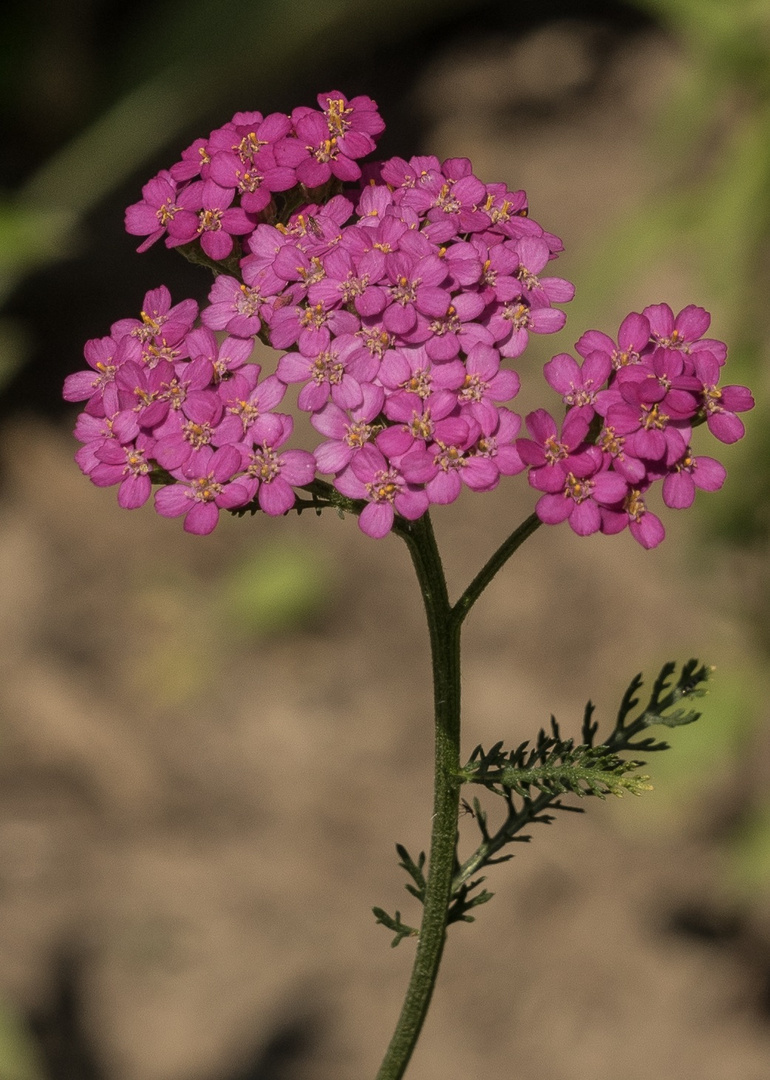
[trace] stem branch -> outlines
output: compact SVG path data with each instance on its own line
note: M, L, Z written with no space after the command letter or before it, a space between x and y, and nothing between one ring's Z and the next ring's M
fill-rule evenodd
M533 534L542 523L534 512L504 541L479 572L458 600L452 611L453 616L461 623L483 591L503 566L527 538Z

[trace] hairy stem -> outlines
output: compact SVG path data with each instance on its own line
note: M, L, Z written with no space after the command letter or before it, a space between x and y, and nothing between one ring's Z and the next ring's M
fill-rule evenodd
M376 1080L399 1080L403 1076L419 1036L430 1002L443 950L455 863L460 782L460 622L452 618L445 577L428 514L416 521L399 525L398 532L407 543L422 592L430 636L434 694L435 742L434 801L430 856L423 915L412 973L399 1020Z
M457 840L460 790L463 780L460 773L461 679L460 649L462 623L478 597L515 551L541 525L534 513L516 529L491 557L454 606L450 604L444 572L429 515L412 522L397 518L394 531L406 541L414 565L423 599L430 637L434 699L435 749L433 820L428 874L424 899L424 910L412 972L399 1019L376 1080L399 1080L404 1075L424 1022L435 985L444 945L455 874L462 873L457 863Z

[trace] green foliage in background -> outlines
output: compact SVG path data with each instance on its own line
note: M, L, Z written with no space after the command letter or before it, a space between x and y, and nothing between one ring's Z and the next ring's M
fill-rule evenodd
M758 407L747 419L749 438L725 457L728 470L741 478L739 483L729 481L723 497L704 506L710 532L735 545L765 543L770 523L764 489L770 470L770 437L767 419L767 370L770 353L767 313L770 294L770 5L763 0L635 0L674 38L683 58L681 75L651 131L650 158L668 169L672 178L601 238L578 296L589 310L596 311L632 279L656 267L687 277L699 302L716 313L718 336L728 342L735 380L748 382L754 390Z
M229 621L233 620L242 633L258 638L282 631L296 630L312 622L323 610L329 595L330 583L330 568L309 545L274 543L260 545L230 568L218 586L218 594Z
M39 1067L32 1042L15 1014L0 1001L0 1080L42 1080L42 1074Z

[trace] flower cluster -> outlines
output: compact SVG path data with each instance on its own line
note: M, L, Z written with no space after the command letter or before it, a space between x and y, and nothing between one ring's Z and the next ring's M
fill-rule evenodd
M450 503L464 487L488 492L505 476L525 471L542 496L536 510L543 522L568 521L579 534L619 531L627 525L643 546L654 546L664 535L659 520L645 508L644 494L660 478L668 506L689 506L696 486L711 491L723 483L723 466L690 450L691 429L704 420L717 438L730 443L744 432L736 413L754 404L744 387L717 387L726 352L723 344L703 339L709 316L700 308L688 307L677 318L665 304L626 318L616 343L594 330L576 344L583 364L562 353L546 364L546 378L568 407L562 428L542 409L526 417L530 438L519 437L521 418L506 406L519 391L519 375L508 364L524 354L530 334L553 334L567 319L559 306L575 294L570 282L544 273L563 245L529 216L525 193L477 179L468 160L414 157L359 167L385 125L370 97L348 98L336 91L318 97L319 109L297 108L291 115L242 113L183 152L182 160L150 181L125 217L128 232L145 237L140 252L159 239L211 265L217 275L203 310L191 299L175 305L164 286L146 294L140 319L122 319L84 349L89 369L66 379L64 397L87 402L76 426L79 467L98 485L119 484L118 503L130 509L148 501L153 480L160 481L155 507L163 516L185 516L185 530L202 535L215 528L220 511L256 504L267 514L283 514L295 504L295 487L308 487L321 473L341 495L364 502L358 521L368 536L385 536L397 515L416 520L434 503ZM298 403L322 438L313 451L284 449L293 431L292 417L275 411L290 385L298 385ZM283 353L271 374L250 360L256 338Z
M668 304L659 304L629 315L620 326L617 343L599 331L587 331L575 345L583 365L564 352L545 365L545 379L562 397L567 409L560 434L555 420L542 409L526 417L531 439L517 439L517 449L530 467L529 483L543 493L535 510L542 521L552 524L567 520L578 535L619 532L627 526L643 547L654 547L665 537L662 522L647 507L644 496L654 482L661 479L664 504L672 508L687 508L693 503L696 488L712 491L722 487L726 469L714 458L695 455L690 444L693 427L704 423L719 441L732 444L743 436L745 427L736 413L753 408L753 398L745 386L717 386L727 351L723 342L704 338L711 319L705 310L690 304L675 317Z
M372 99L362 96L349 100L336 91L318 97L319 110L298 106L290 116L276 113L264 117L259 111L237 113L230 122L212 132L207 139L197 138L170 170L163 170L143 187L142 200L126 209L126 229L130 234L147 237L138 249L141 253L165 235L166 247L180 246L198 239L204 252L215 261L225 259L233 252L234 238L250 235L257 221L274 211L274 195L299 188L310 189L321 187L333 177L348 182L360 179L361 169L355 162L375 150L375 138L385 127Z

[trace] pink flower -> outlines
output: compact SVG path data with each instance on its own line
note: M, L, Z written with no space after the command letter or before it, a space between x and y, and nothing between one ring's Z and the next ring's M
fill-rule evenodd
M230 508L241 504L232 500L232 495L228 493L229 483L241 465L241 455L233 446L226 446L214 451L206 445L195 455L191 457L181 469L171 471L179 482L159 488L155 496L156 511L167 518L185 515L184 530L195 535L206 535L213 531L218 522L220 508ZM237 492L236 499L241 493Z
M478 344L470 348L465 364L466 374L457 396L462 415L469 414L477 421L485 435L490 435L496 430L498 423L498 412L496 403L508 401L515 397L520 388L520 379L516 372L500 369L500 357L496 350L487 345Z
M162 171L142 188L143 197L141 201L128 207L125 216L125 229L130 234L148 237L136 251L143 252L155 243L167 230L169 225L178 217L182 220L190 219L192 209L196 209L197 192L189 187L178 190L176 181L168 171Z
M687 306L675 317L672 310L668 304L663 303L646 307L643 313L649 321L652 339L659 344L670 349L684 349L688 351L692 343L701 338L710 325L710 315L705 309L692 305Z
M94 415L113 414L118 408L117 391L115 387L116 374L122 364L137 357L140 352L140 345L133 339L126 337L116 340L112 337L88 340L84 348L84 356L92 370L79 372L65 378L63 393L64 399L71 402L87 400L86 411Z
M544 367L544 375L550 386L562 395L562 399L568 407L584 410L587 417L591 418L594 414L594 407L597 395L609 377L612 367L610 356L606 352L596 351L589 354L581 367L568 353L560 353L553 357Z
M250 443L272 442L275 436L275 417L271 411L284 399L285 385L274 375L269 375L258 384L259 365L247 364L231 378L219 384L218 395L223 407L224 415L211 435L214 445L234 444L244 442Z
M362 95L349 100L340 91L332 91L326 94L319 94L317 98L318 105L324 112L330 135L335 138L342 152L352 159L359 159L370 153L375 147L374 136L378 135L385 129L385 124L378 112L376 103L370 98Z
M314 355L304 355L300 353L286 353L278 363L277 377L286 384L297 382L305 383L299 395L298 402L300 409L317 413L330 399L343 410L358 407L363 401L362 384L367 382L376 374L377 362L362 347L354 335L339 335L334 341Z
M467 373L465 364L459 359L433 363L424 346L389 349L384 355L378 373L378 381L387 391L385 414L392 420L405 420L414 409L420 407L418 401L429 402L434 416L446 416L457 404L457 394L465 381Z
M526 236L516 241L515 247L519 257L519 266L516 274L523 288L523 295L532 307L549 306L553 303L569 302L573 299L575 291L573 284L561 278L539 276L551 258L551 252L548 244L543 237Z
M463 293L453 298L444 314L431 320L428 327L430 334L426 340L421 334L420 340L425 342L426 352L433 361L442 361L454 359L463 350L467 352L477 343L492 344L490 332L477 321L484 308L483 299L477 294Z
M668 507L680 509L690 507L694 500L696 488L708 491L718 490L723 485L727 470L719 462L712 458L703 456L696 457L689 446L682 459L676 463L663 481L663 500Z
M576 351L586 359L592 352L603 351L610 355L612 366L616 370L631 364L638 364L642 354L649 346L651 335L650 324L646 316L631 312L622 322L618 332L618 345L607 335L599 331L591 330L583 334L576 345Z
M504 407L498 407L497 412L498 423L494 433L480 436L466 453L463 479L472 490L490 490L495 486L500 475L515 475L523 471L526 467L515 446L516 437L520 429L521 417ZM491 475L490 466L495 475L493 483L488 486ZM479 466L479 458L486 462L482 470Z
M350 465L335 479L335 487L343 494L355 499L365 499L368 503L359 517L359 528L372 538L382 538L392 529L396 511L409 520L417 519L428 509L429 501L426 494L419 486L408 483L396 467L390 466L382 454L369 443L353 458Z
M427 324L428 319L442 317L447 311L453 298L446 288L439 287L447 275L446 266L436 254L428 254L423 257L413 257L403 251L386 256L387 284L386 291L387 305L382 315L383 326L393 334L408 335L416 328L420 314L425 317L422 323ZM368 310L367 314L376 313Z
M181 160L173 165L170 170L171 177L178 183L189 181L200 175L206 180L208 173L208 169L211 159L208 147L208 140L203 138L197 138L191 145L182 152Z
M216 277L209 295L209 306L204 309L201 315L204 325L213 330L224 330L239 337L252 338L262 329L259 314L262 305L270 294L263 294L258 287L249 286L232 277L223 274Z
M329 309L319 302L311 306L296 304L273 309L266 318L269 327L270 343L275 349L285 349L296 344L305 356L311 357L329 349L332 337L355 334L360 325L359 319L350 312L342 309Z
M554 333L561 329L566 321L566 314L559 309L548 307L540 307L532 308L522 300L514 300L501 306L490 318L488 325L496 346L503 357L518 358L526 349L530 332L547 334Z
M95 451L99 463L90 473L91 481L99 486L110 486L119 482L118 503L123 509L135 509L145 504L150 497L152 484L149 476L152 466L149 457L152 451L152 440L140 434L135 444L121 445L114 441L106 441Z
M140 319L126 318L113 323L111 327L111 335L116 339L129 335L141 342L143 347L153 344L157 346L166 343L179 341L190 331L198 314L198 305L196 301L188 299L172 306L170 291L164 286L146 292L144 297Z
M529 484L538 490L549 492L562 492L566 473L581 468L577 463L577 454L588 433L589 421L579 410L571 410L564 420L561 437L558 437L558 429L555 421L545 410L539 409L527 415L526 423L532 439L517 439L516 448L524 462L530 466Z
M723 443L730 444L742 438L745 432L744 425L736 413L751 410L754 406L754 400L749 390L741 385L717 387L720 371L718 359L710 352L698 352L695 361L695 372L702 386L703 402L708 427L711 433Z
M292 428L291 417L281 417L281 430L276 432L272 439L254 447L246 459L244 476L233 485L246 494L244 504L252 501L256 495L260 508L270 516L279 516L286 513L294 506L296 498L292 485L299 486L310 484L316 475L316 461L311 453L300 450L289 450L279 454L275 451L290 435Z
M233 251L233 236L249 234L254 230L254 223L242 208L231 206L235 196L234 190L224 188L210 180L205 182L197 182L186 189L191 207L199 212L175 215L168 223L167 246L172 247L188 243L199 237L203 251L214 260L225 260Z
M628 491L628 486L621 476L611 471L603 471L603 455L597 447L592 447L577 459L572 459L563 477L562 490L544 494L537 503L536 512L541 521L547 524L556 524L567 519L574 532L580 535L590 535L598 531L602 524L601 508L621 503Z
M309 188L316 188L327 182L332 175L343 181L357 180L361 175L361 170L352 157L345 153L340 139L330 132L326 117L322 114L310 109L293 110L292 118L298 142L306 148L307 155L296 167L297 180Z
M232 151L220 151L212 158L209 173L210 179L224 189L231 189L238 194L243 210L250 214L256 214L265 209L271 201L273 192L285 191L295 186L297 181L295 169L277 164L274 150L266 146L244 160L240 154Z
M641 491L634 489L629 492L624 501L624 510L627 516L629 530L634 538L646 549L650 549L658 545L665 538L665 530L659 518L646 507Z
M127 231L143 238L142 251L163 236L167 247L195 244L221 266L197 325L198 307L192 299L174 305L165 286L146 293L140 318L115 321L109 336L86 343L87 369L66 378L64 398L86 404L77 422L78 465L97 485L118 484L120 505L137 507L149 498L151 478L169 470L177 481L157 494L156 505L165 516L185 515L185 529L204 535L215 527L219 512L255 502L269 515L283 514L295 504L294 488L311 483L318 469L332 476L339 492L366 503L359 523L368 536L384 536L399 514L409 520L458 497L463 485L479 493L526 469L542 521L566 521L580 535L629 531L647 548L661 542L664 526L645 506L646 491L661 480L664 503L676 509L691 506L696 489L717 490L725 478L721 463L691 451L691 431L702 423L720 442L733 443L745 433L739 414L755 404L746 387L718 384L727 353L725 343L705 338L711 316L693 304L676 314L667 304L654 304L623 319L616 340L595 329L582 335L575 346L582 363L561 352L545 364L545 377L568 410L561 425L542 408L527 415L528 437L520 437L520 418L503 405L519 392L519 373L500 363L523 355L532 333L554 333L567 318L556 306L573 299L573 284L547 272L564 245L529 216L526 193L478 179L469 159L420 156L360 166L385 126L372 98L332 91L317 96L317 108L301 106L287 113L242 112L183 151L181 160L149 181L126 214ZM313 451L282 449L293 429L292 419L274 411L291 383L322 440ZM284 353L266 379L251 359L256 337Z
M382 389L371 384L364 384L362 388L363 400L360 406L347 412L330 401L320 411L313 414L311 421L314 428L328 438L313 451L319 472L336 474L349 465L353 458L374 436L376 428L371 424L381 410L384 395Z

